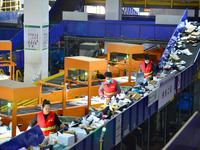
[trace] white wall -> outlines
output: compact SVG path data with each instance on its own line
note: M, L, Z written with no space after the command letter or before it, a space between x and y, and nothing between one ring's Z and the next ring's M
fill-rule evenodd
M156 24L173 24L177 25L180 21L182 17L182 16L168 15L156 15Z
M157 9L151 8L150 11L150 15L154 16L159 15L171 15L182 16L185 10L186 9ZM189 8L188 12L188 16L190 17L194 17L194 10L190 10Z
M106 12L105 19L108 20L121 20L122 16L122 8L121 10L122 6L122 1L120 0L106 0Z
M88 21L88 14L85 12L70 11L63 11L62 19L65 20L71 20L84 21Z

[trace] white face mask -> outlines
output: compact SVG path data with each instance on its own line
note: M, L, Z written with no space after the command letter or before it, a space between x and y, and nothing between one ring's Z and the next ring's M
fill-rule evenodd
M150 61L145 61L146 64L150 63L148 62Z
M112 82L111 81L111 79L105 81L108 83Z

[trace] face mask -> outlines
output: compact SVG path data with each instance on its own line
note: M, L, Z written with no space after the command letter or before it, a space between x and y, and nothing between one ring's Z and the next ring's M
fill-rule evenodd
M149 62L150 61L145 61L145 64L148 64Z
M108 83L112 82L111 81L111 79L105 81Z

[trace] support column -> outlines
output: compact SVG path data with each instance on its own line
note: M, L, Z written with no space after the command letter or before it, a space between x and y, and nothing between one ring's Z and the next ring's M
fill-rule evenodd
M108 20L121 20L122 16L122 0L106 0L106 12L105 19Z
M17 120L17 102L18 101L14 100L12 106L12 137L15 137L16 136L16 132Z
M48 77L48 53L49 31L49 1L47 0L25 0L24 3L24 56L24 69L25 67L24 74L24 82L29 83L31 83L42 79Z

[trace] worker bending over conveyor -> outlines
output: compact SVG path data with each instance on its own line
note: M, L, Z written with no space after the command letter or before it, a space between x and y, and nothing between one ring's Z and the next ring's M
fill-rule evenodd
M38 125L39 125L44 135L45 136L49 136L49 134L53 134L56 133L56 125L57 125L61 128L65 128L65 127L67 128L59 119L57 115L52 111L51 110L51 105L50 101L46 100L44 100L42 106L42 111L38 113L30 123L28 129L32 127L37 124Z
M121 93L121 90L119 84L116 80L112 79L112 74L111 72L107 72L103 75L105 75L105 80L101 85L99 89L99 94L101 98L101 99L105 99L103 98L107 99L111 97L112 96L116 96L116 95Z

